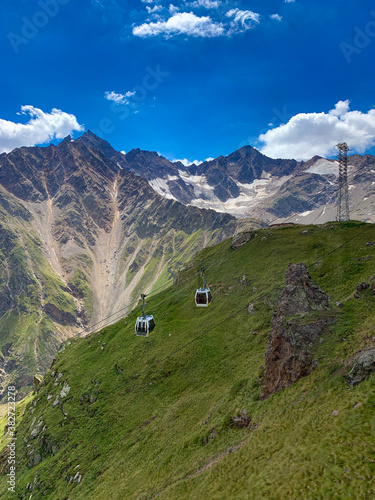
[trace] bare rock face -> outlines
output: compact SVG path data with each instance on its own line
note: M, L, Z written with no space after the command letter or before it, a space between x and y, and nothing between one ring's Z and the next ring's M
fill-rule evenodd
M66 325L75 325L77 321L75 316L67 311L63 311L58 308L53 304L51 303L47 303L44 307L44 312L54 321L61 324Z
M289 264L285 274L286 282L286 287L281 295L277 313L273 320L273 326L268 336L268 343L265 358L265 383L262 396L263 399L289 386L302 377L308 375L316 366L311 358L311 348L326 330L328 325L332 320L325 317L321 317L312 322L307 320L302 320L302 317L309 315L312 311L327 310L329 306L328 295L311 280L306 264L301 263L297 264ZM291 316L297 316L297 318L286 318Z
M250 241L252 234L251 232L246 232L242 233L239 233L234 236L232 240L231 248L234 250L237 250L243 246L249 241Z
M328 297L326 293L312 281L305 263L300 263L296 264L289 264L285 274L286 282L286 287L281 296L279 303L279 307L278 311L279 315L287 316L308 314L312 310L321 310L328 309L329 305Z
M360 354L350 372L344 376L349 385L353 386L357 385L366 379L370 372L375 371L375 347L374 347Z

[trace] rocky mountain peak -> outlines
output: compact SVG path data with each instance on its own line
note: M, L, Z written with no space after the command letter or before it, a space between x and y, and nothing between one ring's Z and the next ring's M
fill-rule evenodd
M122 165L126 168L133 170L149 181L159 178L178 175L178 169L176 165L154 151L146 151L136 148L127 153L122 161Z
M76 144L82 143L92 149L99 151L107 157L113 160L113 156L114 157L121 154L114 149L107 141L97 136L89 130L73 142Z

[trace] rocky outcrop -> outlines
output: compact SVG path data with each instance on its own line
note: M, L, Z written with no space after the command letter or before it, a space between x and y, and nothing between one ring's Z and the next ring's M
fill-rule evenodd
M308 269L305 263L299 263L297 264L290 264L285 272L286 286L279 300L279 315L285 316L300 315L308 314L311 310L323 310L329 307L328 295L319 287L314 283L309 274Z
M361 292L368 289L369 288L371 288L373 294L375 295L375 280L373 276L370 280L370 283L364 282L361 283L356 286L356 290L353 296L355 299L359 299L361 296Z
M43 377L39 375L35 375L34 378L34 392L36 393L38 389L38 388L41 383L43 379Z
M244 232L235 235L232 240L231 248L234 250L237 250L243 246L249 241L250 241L252 234L251 232Z
M344 376L349 385L353 386L357 385L366 379L366 378L371 372L375 371L375 347L374 347L360 354L352 368L349 373Z
M272 329L268 336L268 343L265 358L265 372L264 387L262 397L263 399L289 386L302 377L308 375L314 368L316 364L311 355L311 349L318 340L325 332L332 319L323 314L312 321L309 315L312 311L325 311L330 307L327 294L313 282L309 274L306 264L300 263L298 264L289 264L285 274L286 286L280 297L277 313L273 319Z

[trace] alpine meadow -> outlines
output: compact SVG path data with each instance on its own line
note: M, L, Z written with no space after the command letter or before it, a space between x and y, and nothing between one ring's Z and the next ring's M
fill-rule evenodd
M173 4L160 0L40 0L32 2L4 0L0 7L0 44L3 74L0 84L0 494L2 500L367 500L375 499L375 160L374 39L375 11L368 0L328 2L299 0L179 0Z

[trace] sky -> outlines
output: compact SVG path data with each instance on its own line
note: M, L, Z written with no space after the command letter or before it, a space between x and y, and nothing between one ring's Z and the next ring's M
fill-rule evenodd
M306 160L316 154L333 157L336 143L347 141L352 153L375 153L375 64L375 7L371 1L247 0L131 0L2 0L0 6L0 47L1 61L0 96L0 152L8 152L17 147L55 143L70 134L75 138L90 129L120 151L129 151L134 148L156 151L171 160L197 161L229 154L243 146L250 144L268 156Z

